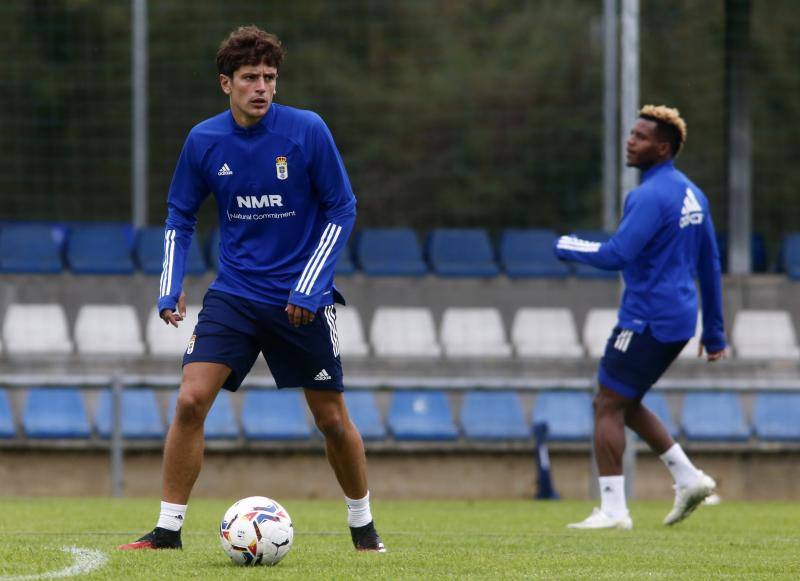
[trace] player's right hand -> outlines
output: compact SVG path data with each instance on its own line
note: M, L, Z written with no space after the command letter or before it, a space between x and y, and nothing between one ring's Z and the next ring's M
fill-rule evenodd
M166 324L171 324L177 328L179 322L185 319L186 315L185 293L182 291L177 304L177 313L171 309L164 309L160 312L160 316L165 323Z
M727 349L723 349L715 352L707 352L707 361L712 362L722 359L727 357ZM702 358L704 350L704 345L701 340L699 343L698 354L698 358Z

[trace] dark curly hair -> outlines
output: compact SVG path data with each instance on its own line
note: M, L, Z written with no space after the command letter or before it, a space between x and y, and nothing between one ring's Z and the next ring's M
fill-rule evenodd
M262 30L254 25L239 27L231 32L229 36L221 43L217 53L216 61L218 73L232 78L235 71L245 65L257 65L264 63L279 70L284 54L284 50L278 37Z

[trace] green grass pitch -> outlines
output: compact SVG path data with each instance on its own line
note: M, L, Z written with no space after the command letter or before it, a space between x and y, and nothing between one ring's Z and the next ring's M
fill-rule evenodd
M132 540L153 526L158 504L156 500L68 499L0 499L0 580L50 578L57 572L77 573L80 579L404 579L478 579L501 578L553 579L800 579L800 504L723 502L720 506L702 506L690 519L670 529L659 524L670 507L665 503L633 502L634 531L569 531L564 524L586 517L593 506L589 502L481 501L376 501L373 506L376 522L389 551L385 554L359 554L353 550L345 524L345 506L340 502L280 499L293 518L295 529L294 548L276 568L242 568L234 566L220 548L216 528L225 509L236 499L191 501L183 534L184 551L114 551L118 544ZM83 572L87 552L104 564L90 573ZM83 550L83 557L63 549Z

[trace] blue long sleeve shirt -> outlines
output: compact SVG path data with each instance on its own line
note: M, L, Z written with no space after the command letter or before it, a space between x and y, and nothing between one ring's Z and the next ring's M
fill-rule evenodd
M722 310L720 261L708 200L701 190L676 168L671 160L651 168L643 174L640 185L628 194L625 201L622 220L616 233L605 243L582 240L572 236L563 236L554 243L554 251L558 259L586 263L602 269L622 271L625 286L618 317L620 327L640 332L649 326L655 338L664 342L685 340L694 336L697 321L698 303L695 278L699 278L703 313L702 341L709 352L718 351L726 347Z
M220 244L218 276L209 288L257 301L283 306L288 302L312 311L332 303L335 291L333 280L335 263L349 236L355 220L356 200L341 158L328 128L317 114L272 103L266 115L254 126L243 128L236 124L230 110L200 123L189 132L178 161L168 195L168 214L165 231L165 254L157 309L175 309L181 291L187 253L196 222L196 214L203 200L213 191L219 211Z

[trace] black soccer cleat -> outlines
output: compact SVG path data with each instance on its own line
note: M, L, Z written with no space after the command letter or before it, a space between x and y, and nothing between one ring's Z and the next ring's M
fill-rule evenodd
M134 542L118 546L117 550L163 549L182 549L181 534L180 530L173 531L156 526L154 530Z
M385 547L375 528L373 520L366 525L359 527L350 527L351 535L355 549L362 552L373 552L386 553Z

